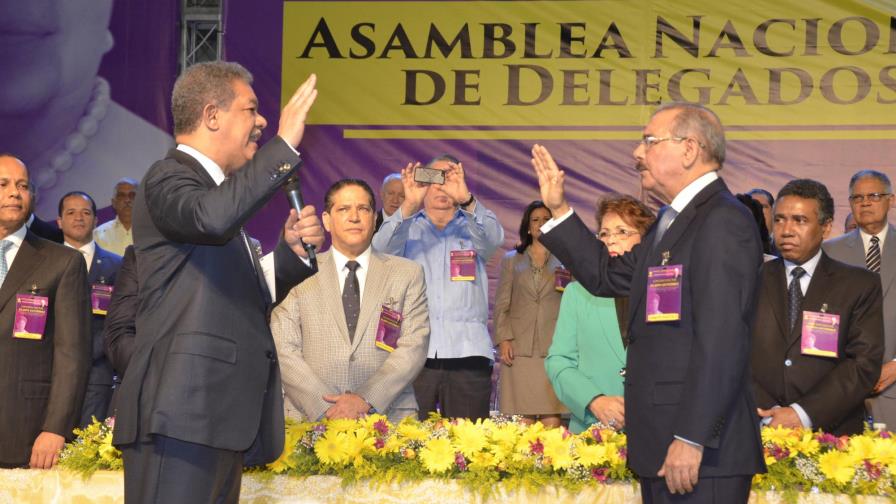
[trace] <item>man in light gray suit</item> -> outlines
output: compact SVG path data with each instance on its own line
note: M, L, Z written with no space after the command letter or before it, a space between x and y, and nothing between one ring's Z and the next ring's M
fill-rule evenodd
M423 268L414 261L373 251L371 246L375 216L375 197L367 182L355 179L343 179L332 185L325 196L324 227L331 233L332 248L318 256L319 272L294 288L272 314L271 327L280 360L286 415L299 419L354 418L373 413L385 413L393 423L416 413L417 409L412 383L425 363L430 331Z
M887 215L890 208L896 205L890 180L885 174L872 170L861 170L850 179L850 206L858 228L824 243L823 250L833 258L848 264L866 267L870 270L879 273L882 284L885 350L881 375L873 391L875 395L869 400L871 412L875 422L885 423L889 430L896 430L896 332L896 226L889 224Z

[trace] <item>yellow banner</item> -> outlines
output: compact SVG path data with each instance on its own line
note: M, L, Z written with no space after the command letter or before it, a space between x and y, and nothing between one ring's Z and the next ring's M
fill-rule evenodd
M728 127L769 137L780 135L814 138L891 137L896 124L896 14L890 1L753 0L746 5L712 0L656 1L609 0L557 1L337 1L285 1L282 79L284 101L310 72L318 73L320 94L311 119L312 123L360 126L346 135L361 138L414 136L400 126L446 127L439 137L470 137L470 127L487 138L525 137L544 128L567 129L576 137L635 137L654 106L664 101L681 100L704 103L717 112ZM391 127L379 131L368 126Z

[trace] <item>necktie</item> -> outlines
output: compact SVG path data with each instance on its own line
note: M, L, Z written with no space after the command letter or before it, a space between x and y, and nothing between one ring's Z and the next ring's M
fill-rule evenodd
M803 295L800 285L800 278L806 273L804 269L800 267L795 267L791 273L792 279L789 285L788 292L789 303L788 304L788 312L791 332L792 331L799 317Z
M665 233L678 213L675 209L668 205L663 207L660 211L661 215L658 223L654 240L653 247L657 246Z
M356 271L360 265L357 261L351 260L346 263L346 267L349 270L346 276L342 296L343 306L349 337L353 341L355 331L357 324L360 311L360 293L359 284Z
M12 247L13 243L8 240L2 240L0 243L0 286L2 286L4 280L8 272L8 266L6 258L6 254L8 250Z
M866 257L866 265L869 270L876 273L880 273L881 259L881 253L879 243L879 239L877 236L873 236L870 241L870 245Z

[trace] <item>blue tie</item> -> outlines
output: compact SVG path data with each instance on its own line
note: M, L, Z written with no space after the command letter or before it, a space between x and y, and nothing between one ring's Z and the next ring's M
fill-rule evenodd
M5 240L0 241L0 286L2 286L4 280L7 275L8 271L8 266L6 258L6 254L12 246L13 242L3 239Z
M663 236L679 212L670 206L668 205L662 208L660 212L660 218L657 227L653 245L654 248L659 244Z

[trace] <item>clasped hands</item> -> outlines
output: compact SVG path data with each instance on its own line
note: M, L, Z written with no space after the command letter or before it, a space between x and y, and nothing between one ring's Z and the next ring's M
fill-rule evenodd
M349 391L339 394L330 394L322 396L325 401L334 404L325 413L326 419L357 419L367 414L371 407L362 397Z
M418 211L422 205L427 192L433 185L419 182L414 179L415 170L420 167L421 163L417 162L407 164L401 171L401 179L404 191L405 197L401 207L402 217L406 218ZM445 174L445 183L438 186L444 193L458 204L469 200L471 194L465 181L465 174L462 163L449 163L448 168L444 170Z

